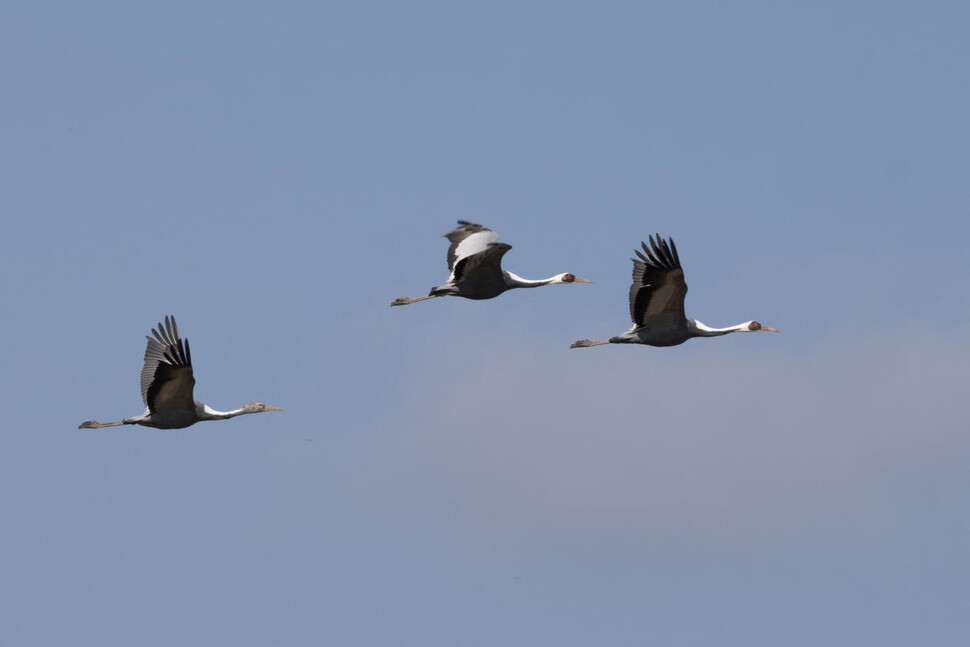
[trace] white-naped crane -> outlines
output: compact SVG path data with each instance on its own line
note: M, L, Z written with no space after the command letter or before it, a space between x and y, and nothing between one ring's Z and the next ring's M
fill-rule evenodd
M552 284L593 283L569 273L564 273L542 280L527 280L501 268L502 257L511 249L510 245L498 242L498 235L493 231L479 224L459 220L457 228L444 235L451 243L447 256L448 267L451 273L446 284L432 288L428 295L414 298L401 297L392 302L390 306L399 306L442 296L456 296L478 300L491 299L510 289L519 288L532 288Z
M666 241L657 234L656 239L650 235L650 248L642 242L643 253L636 249L637 258L633 258L633 278L629 293L630 314L634 325L630 330L606 340L579 340L572 344L571 348L587 347L610 343L618 344L631 343L662 347L678 345L694 337L713 337L735 332L779 331L755 321L749 321L726 328L713 328L685 315L684 304L687 288L677 249L672 239Z
M200 421L228 419L239 415L269 411L281 411L282 409L255 402L231 411L217 411L193 399L194 376L188 340L181 340L174 317L166 316L164 323L151 331L155 338L147 337L148 341L141 376L141 391L146 410L143 414L118 421L104 422L86 421L78 428L98 428L121 425L134 424L164 429L184 428Z

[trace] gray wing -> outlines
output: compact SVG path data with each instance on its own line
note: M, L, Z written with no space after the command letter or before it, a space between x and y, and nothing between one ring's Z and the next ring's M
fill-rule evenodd
M451 281L456 284L463 281L479 282L504 281L501 266L502 257L511 249L510 245L503 243L491 243L483 250L468 256L459 258L452 272Z
M481 225L460 220L458 222L459 227L444 235L451 243L447 255L447 259L449 271L454 272L455 264L462 259L486 250L490 245L498 242L498 235L493 231Z
M685 324L684 300L688 289L684 277L676 247L672 239L667 242L657 234L656 241L651 234L650 239L652 250L645 243L641 243L645 255L638 250L634 250L639 258L633 258L633 278L629 294L630 313L634 324L641 327Z
M194 410L193 388L195 384L188 341L180 338L174 317L167 315L163 324L159 323L158 328L151 331L155 338L149 337L144 359L144 364L141 375L141 388L143 401L151 412L163 410Z

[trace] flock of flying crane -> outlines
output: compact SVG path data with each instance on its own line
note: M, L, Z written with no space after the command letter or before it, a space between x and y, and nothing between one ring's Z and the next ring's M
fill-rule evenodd
M735 332L779 331L753 320L725 328L713 328L685 315L684 304L687 288L677 249L672 239L666 240L658 236L649 238L650 246L644 243L633 259L633 278L629 293L629 307L633 325L629 330L609 339L576 341L570 348L589 347L608 343L671 346L680 344L694 337L713 337ZM148 339L141 376L141 392L146 409L143 414L111 422L84 421L78 428L97 428L133 424L165 429L185 428L199 421L228 419L240 415L281 409L257 402L229 411L217 411L193 399L193 388L195 383L188 340L180 337L174 317L167 316ZM510 289L536 287L553 284L592 283L566 272L543 280L527 280L501 268L501 259L512 247L499 241L495 232L481 225L459 220L458 227L444 236L451 242L447 257L450 276L446 284L432 288L428 295L414 298L399 297L390 306L401 306L441 296L456 296L478 300L494 298Z

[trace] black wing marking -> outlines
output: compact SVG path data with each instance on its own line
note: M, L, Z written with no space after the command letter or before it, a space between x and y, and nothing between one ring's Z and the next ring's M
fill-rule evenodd
M637 258L630 259L634 262L632 280L629 295L630 314L634 324L642 327L668 322L678 324L685 322L684 301L687 291L687 286L677 250L673 240L666 241L658 235L649 237L652 250L645 243L641 243L643 251L635 250Z
M456 284L462 281L479 279L484 280L502 280L501 259L511 249L511 245L503 243L490 243L485 250L459 259L452 273L452 281Z
M180 409L190 409L194 408L193 389L195 382L192 368L189 342L180 338L174 317L167 315L163 324L159 323L157 328L151 331L155 338L146 337L148 341L141 376L141 388L143 400L150 411Z

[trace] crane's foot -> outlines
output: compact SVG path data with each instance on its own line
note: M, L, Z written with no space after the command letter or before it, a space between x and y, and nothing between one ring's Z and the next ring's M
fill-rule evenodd
M429 295L425 296L413 298L401 297L390 304L392 306L398 306L410 304L416 302L421 301L439 296L440 295Z
M107 422L87 421L82 423L78 428L81 429L96 428L100 428L116 426L127 424L133 424L125 420L120 421Z
M579 340L573 343L569 348L578 348L595 346L609 343L608 340L593 341L586 339L582 340Z

